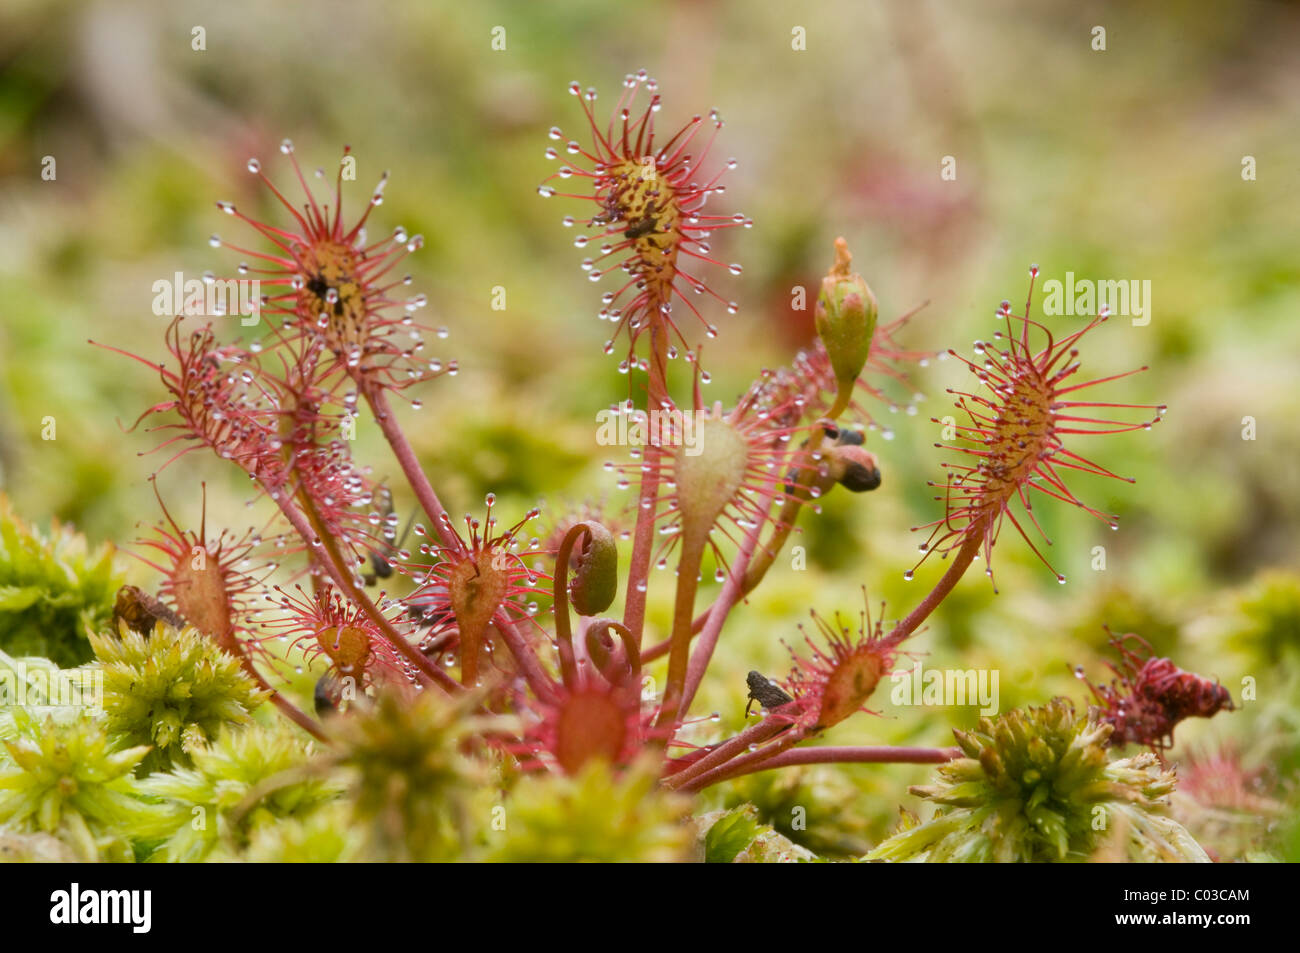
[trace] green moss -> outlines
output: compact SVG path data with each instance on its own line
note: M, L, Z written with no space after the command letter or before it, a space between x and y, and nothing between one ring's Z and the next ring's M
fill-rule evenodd
M121 626L122 637L91 635L90 640L104 673L104 702L109 730L127 744L144 744L154 746L141 765L141 773L190 763L189 753L215 738L221 726L247 724L251 712L265 697L238 661L192 628L178 630L159 622L150 638Z
M977 732L953 732L965 756L940 766L936 784L912 788L912 792L938 805L935 816L923 824L906 814L900 830L865 857L872 860L947 862L1053 862L1086 860L1103 851L1109 859L1148 861L1209 861L1208 857L1187 831L1168 816L1168 796L1174 788L1174 773L1162 769L1153 753L1111 761L1105 743L1112 729L1076 715L1068 700L1057 698L1046 706L1012 711L993 719L982 719Z
M114 595L125 579L115 571L112 547L105 545L92 553L82 537L56 524L47 538L26 525L14 514L7 500L0 494L0 648L13 655L41 656L64 668L90 661L92 653L86 634L107 624L111 614Z
M0 767L0 827L20 834L41 832L55 836L82 860L132 860L134 840L157 835L164 817L157 807L141 799L144 792L132 773L149 749L145 745L118 750L111 742L102 722L86 716L61 724L50 718L42 720L23 708L14 709L13 720L17 738L3 742L12 763Z
M459 749L462 741L485 721L470 716L469 701L456 703L430 690L411 698L394 690L382 694L372 707L337 718L331 723L340 767L347 778L356 821L364 835L366 860L430 862L458 859L472 837L470 800L489 778L481 762L466 757Z
M176 767L171 773L154 775L140 783L142 790L159 799L166 816L164 837L151 859L161 861L189 861L235 859L261 828L276 829L282 821L304 819L336 798L342 787L325 773L326 761L312 761L313 747L285 729L273 729L255 725L245 728L223 728L213 743L192 749L193 767Z
M690 859L694 837L686 819L690 801L657 787L654 772L641 768L616 777L606 763L592 760L577 776L540 775L523 778L513 790L499 817L505 831L493 831L487 860L498 862L660 862Z

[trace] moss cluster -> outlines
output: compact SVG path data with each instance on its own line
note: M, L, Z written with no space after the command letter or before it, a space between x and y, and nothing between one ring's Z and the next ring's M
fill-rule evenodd
M1057 698L1044 707L1015 710L993 719L982 719L976 731L954 733L965 756L937 768L938 782L911 791L938 806L934 818L923 823L906 814L900 831L866 855L871 860L950 862L1052 862L1088 860L1103 849L1137 861L1209 861L1208 857L1187 831L1168 815L1168 796L1176 785L1173 773L1162 768L1153 753L1112 761L1105 743L1112 729L1078 716L1068 700Z

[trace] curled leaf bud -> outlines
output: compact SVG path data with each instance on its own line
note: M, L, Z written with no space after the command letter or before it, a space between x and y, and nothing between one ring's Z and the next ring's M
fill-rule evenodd
M608 626L595 623L587 629L585 637L588 654L596 668L610 685L618 685L624 682L631 669L627 653L622 642L614 638Z
M571 558L574 568L570 589L570 594L575 610L582 616L593 616L605 611L615 599L618 586L618 553L614 538L608 529L598 523L587 521L582 524L586 529L580 549Z
M823 279L815 311L815 323L817 331L826 348L841 394L850 393L868 358L878 316L878 308L874 294L861 276L850 271L851 255L843 237L835 241L836 261Z

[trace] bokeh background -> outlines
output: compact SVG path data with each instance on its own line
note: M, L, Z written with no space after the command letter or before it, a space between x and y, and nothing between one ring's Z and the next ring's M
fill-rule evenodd
M962 351L993 332L998 301L1023 301L1031 261L1048 277L1150 280L1151 324L1114 320L1089 336L1084 368L1096 377L1148 364L1151 371L1111 386L1107 400L1168 404L1166 420L1151 431L1080 441L1079 449L1137 484L1079 477L1075 493L1121 518L1119 532L1063 506L1039 507L1065 587L1009 532L997 551L998 594L975 572L915 641L926 667L999 669L1002 709L1063 694L1085 701L1070 665L1104 676L1105 630L1138 632L1181 665L1221 679L1239 700L1247 677L1258 694L1234 713L1180 729L1178 753L1233 743L1273 797L1285 799L1300 756L1299 395L1300 273L1295 244L1300 208L1300 8L1289 3L1079 4L919 2L837 3L308 3L4 0L0 7L0 465L4 491L28 520L71 522L92 540L127 544L158 515L146 478L158 464L150 435L123 429L162 395L149 369L86 343L90 338L160 360L164 320L151 312L153 282L177 272L232 274L240 256L208 244L209 235L254 242L213 205L220 198L273 217L282 214L244 168L252 155L281 183L290 172L276 145L290 136L304 165L331 167L346 142L358 157L358 179L344 199L359 210L382 171L393 173L371 234L402 225L427 239L408 266L461 372L429 385L408 426L452 512L477 509L490 489L510 513L544 500L551 516L588 501L616 518L626 503L595 440L594 411L627 396L630 381L601 350L609 331L561 216L591 213L577 203L537 196L552 124L575 136L584 125L567 83L595 85L609 108L625 73L644 67L660 81L663 129L716 106L726 121L715 155L739 160L716 207L752 216L755 228L719 235L714 247L745 274L711 273L710 284L743 306L704 350L709 397L730 402L762 368L780 366L811 339L811 313L791 310L793 287L815 289L837 235L845 235L887 318L926 303L900 339L914 349ZM951 411L945 388L971 385L959 361L910 368L911 386L870 407L885 486L869 496L830 495L801 538L810 564L799 572L784 558L735 620L700 702L723 717L698 729L701 741L740 722L746 670L782 671L808 611L858 613L864 587L890 618L907 611L940 570L931 562L905 583L920 538L908 528L940 515L926 482L940 475L937 418ZM176 511L197 520L201 480L208 481L211 521L248 526L246 478L196 455L165 471L160 484ZM974 709L896 709L880 698L883 718L858 718L836 730L837 741L944 743L950 729L974 724ZM924 768L851 769L865 839L877 837ZM382 477L397 468L363 427L357 450ZM655 599L651 623L665 627L669 585ZM749 796L775 797L770 779L750 782ZM940 178L943 156L956 158L956 180ZM506 310L491 310L493 287L507 289ZM56 157L57 179L41 178L43 157ZM57 440L41 439L46 416L57 419ZM1106 547L1106 570L1093 570L1094 546ZM492 49L493 27L504 27L505 50ZM1092 48L1096 25L1105 27L1106 50Z

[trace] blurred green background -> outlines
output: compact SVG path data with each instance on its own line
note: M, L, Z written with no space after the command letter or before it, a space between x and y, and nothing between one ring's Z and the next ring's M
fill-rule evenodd
M163 319L152 314L153 282L177 272L232 274L240 255L208 246L209 234L262 247L213 205L224 198L279 222L283 215L244 167L252 155L282 184L290 172L275 146L290 136L305 167L331 167L346 142L358 157L358 180L344 198L356 213L383 169L393 174L370 234L402 225L428 241L407 264L461 373L428 385L408 424L451 511L479 510L484 492L497 491L509 515L544 497L553 516L584 500L624 506L595 441L594 411L627 396L628 380L600 350L610 327L595 319L603 286L588 283L561 217L591 213L574 201L538 198L549 126L583 132L570 81L597 86L608 109L625 74L645 66L661 83L663 130L716 106L726 121L715 155L740 160L716 209L752 215L756 227L716 237L720 258L745 264L744 276L707 275L741 313L708 315L723 331L704 351L709 397L731 402L761 368L782 365L810 338L810 314L790 310L793 286L814 288L842 234L889 318L929 301L901 338L916 349L969 351L972 340L991 335L998 301L1022 302L1032 261L1049 277L1151 280L1152 322L1140 328L1120 317L1089 335L1083 357L1089 377L1150 365L1149 373L1114 384L1103 399L1170 406L1154 431L1079 440L1078 450L1138 483L1076 478L1075 493L1121 520L1119 533L1066 506L1039 506L1063 588L1009 530L996 555L1000 596L975 572L914 643L926 666L1000 668L1003 708L1081 691L1066 663L1103 676L1104 624L1142 634L1182 665L1222 679L1238 697L1243 676L1259 679L1258 700L1185 735L1227 734L1290 771L1296 763L1300 429L1295 378L1300 349L1300 271L1294 241L1300 210L1300 9L1291 4L850 3L258 3L4 1L0 9L0 463L5 491L29 520L71 520L92 539L127 543L158 514L147 482L154 438L122 428L163 395L148 368L87 345L88 337L161 360ZM807 610L858 612L863 585L891 618L906 612L940 571L932 562L905 584L920 538L908 528L940 515L925 481L939 478L938 427L928 420L951 412L944 388L971 389L969 375L955 360L913 370L918 412L872 406L885 486L866 497L832 494L796 543L810 547L807 572L783 560L734 623L700 701L739 723L747 668L781 672ZM213 489L212 518L238 528L266 517L246 513L247 479L197 454L168 470L160 482L173 509L197 519L200 479ZM835 740L944 742L950 726L973 724L973 710L894 710L881 698L885 719L853 719ZM849 769L893 802L924 769ZM364 426L356 449L380 477L397 469ZM662 586L651 621L664 627L668 586ZM490 309L493 287L507 289L506 310ZM956 180L940 178L943 156L956 158ZM41 179L43 157L56 157L57 179ZM1092 570L1094 546L1106 547L1106 571ZM57 440L41 440L45 417L56 418ZM506 50L492 49L492 28L505 27ZM1244 156L1254 156L1257 179L1242 179ZM1106 50L1092 49L1096 25L1106 28ZM1257 438L1243 441L1243 417L1254 418ZM191 49L199 25L207 48Z

